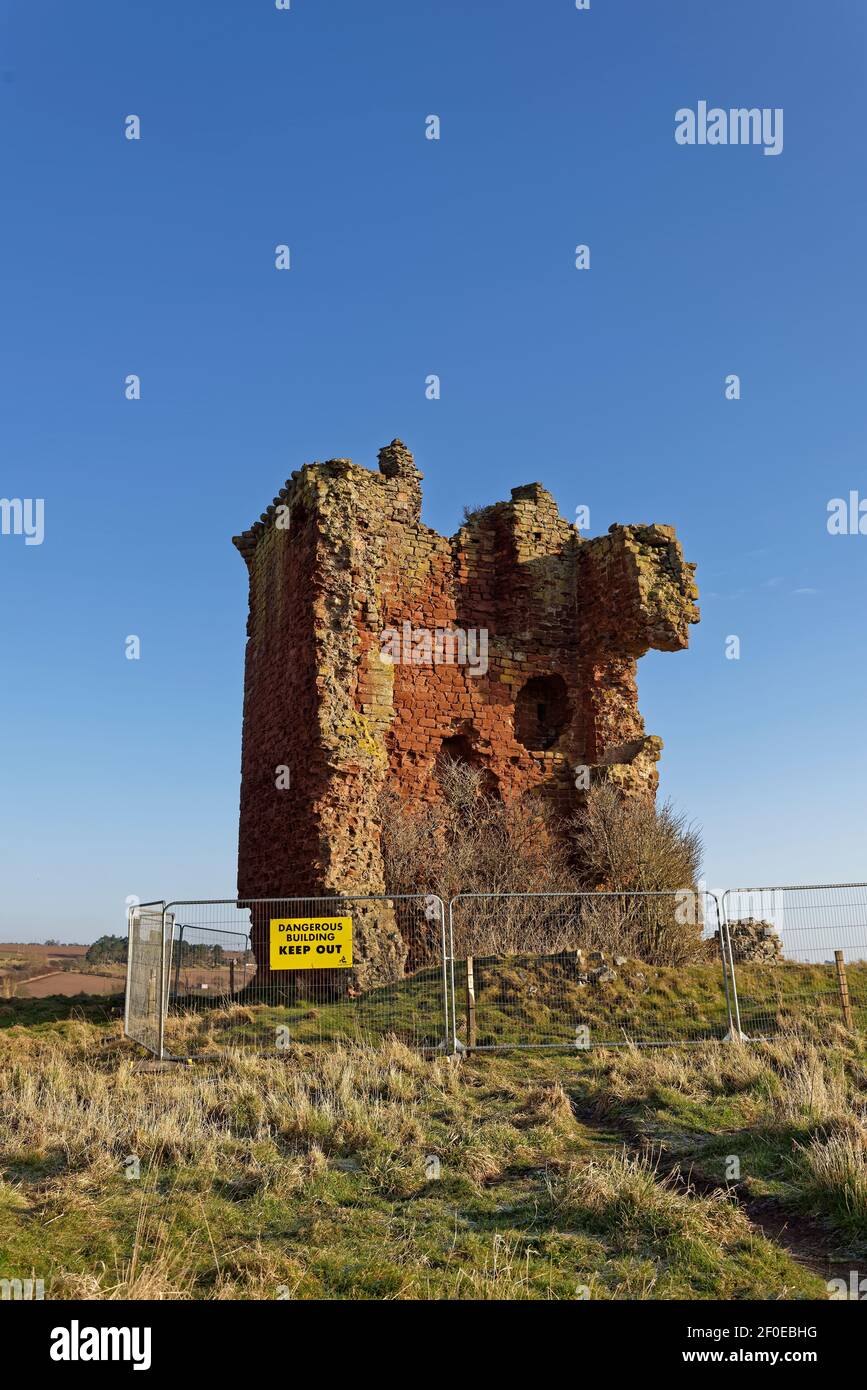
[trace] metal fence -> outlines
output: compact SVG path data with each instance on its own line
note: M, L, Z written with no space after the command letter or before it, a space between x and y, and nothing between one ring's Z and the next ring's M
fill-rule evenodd
M736 1027L748 1038L759 1039L809 1023L812 1030L825 1033L840 1023L851 1030L867 1028L867 883L758 887L726 890L721 899L733 952L734 1006Z
M377 1040L392 1035L421 1050L443 1047L447 1032L447 1001L445 977L445 908L438 896L299 897L275 899L172 902L164 910L173 918L170 980L161 1055L204 1055L237 1046L277 1052L298 1043Z
M128 914L128 943L124 1030L126 1035L160 1057L163 1052L163 1033L167 1007L173 917L162 901L130 907Z
M446 908L437 895L211 900L145 904L130 911L125 1032L159 1057L217 1055L234 1046L277 1052L298 1043L397 1039L424 1050L646 1046L766 1037L791 1028L867 1028L867 884L731 889L719 898L710 891L456 895Z
M712 893L691 891L459 895L450 902L450 993L453 1046L457 1049L597 1047L691 1043L725 1038L732 1030L728 963L717 900Z

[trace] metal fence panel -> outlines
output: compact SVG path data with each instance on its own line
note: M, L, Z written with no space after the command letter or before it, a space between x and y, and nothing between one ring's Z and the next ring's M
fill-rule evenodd
M838 1023L857 1029L867 1028L867 883L733 888L723 893L722 908L727 923L733 958L736 1012L742 1032L750 1038L766 1037L806 1025L821 1032Z
M450 969L453 1036L456 1048L583 1048L694 1042L726 1038L732 1027L718 902L713 894L686 890L676 893L459 894L450 904Z
M236 1045L262 1052L279 1051L298 1043L337 1041L376 1041L390 1035L421 1049L445 1048L449 1034L445 974L445 908L437 896L302 897L243 901L229 900L176 902L169 905L174 915L174 963L169 993L165 1044L168 1055L216 1054ZM298 937L323 937L301 968L271 968L270 939L281 923L296 923L285 929L287 943ZM327 957L335 931L321 924L350 920L354 963L343 966L338 956Z
M171 942L173 921L163 902L131 906L128 918L127 979L124 1025L125 1034L157 1056L162 1056L162 1036L167 1000L171 961Z
M708 892L641 893L458 894L446 908L436 895L296 898L145 903L130 910L125 1033L157 1056L206 1055L237 1045L267 1052L306 1042L375 1041L391 1035L421 1049L568 1048L685 1044L742 1036L757 1039L791 1029L867 1028L867 883L728 889L720 901ZM272 969L268 943L275 922L292 931L302 922L321 928L327 919L349 922L358 952L351 965L336 956L329 968Z

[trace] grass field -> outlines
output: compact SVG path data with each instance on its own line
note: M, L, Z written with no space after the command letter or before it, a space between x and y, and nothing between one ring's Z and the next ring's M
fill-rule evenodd
M867 1255L867 1060L857 1041L834 1022L819 1038L783 1036L764 1044L552 1054L475 1054L463 1060L419 1055L394 1038L375 1046L294 1044L280 1056L258 1057L230 1048L220 1060L151 1071L122 1035L110 1001L83 1001L70 1019L68 1001L33 1000L0 1005L0 1277L43 1278L48 1298L554 1299L825 1298L827 1278L861 1268ZM228 1008L217 1030L228 1044L238 1008ZM192 1030L218 1027L193 1014L181 1023Z

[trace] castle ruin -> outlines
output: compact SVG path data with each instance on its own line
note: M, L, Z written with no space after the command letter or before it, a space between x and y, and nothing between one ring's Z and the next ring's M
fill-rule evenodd
M687 563L671 526L614 524L606 535L587 540L561 515L551 495L538 482L512 488L511 500L479 509L448 539L421 523L421 476L408 449L396 439L379 453L378 473L343 459L306 465L289 479L258 522L234 540L250 574L245 674L238 881L239 899L385 892L376 800L387 781L409 800L437 798L436 760L444 751L483 768L488 787L504 799L534 793L548 798L566 813L580 804L575 768L603 771L629 795L654 795L662 740L645 732L637 701L636 661L651 648L672 651L687 647L689 625L698 621L693 565ZM277 787L280 768L288 769L289 789Z

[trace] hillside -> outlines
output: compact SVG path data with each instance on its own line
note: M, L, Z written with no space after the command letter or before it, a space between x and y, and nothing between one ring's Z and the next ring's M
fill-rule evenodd
M424 1058L394 1039L375 1047L298 1045L267 1059L234 1050L219 1061L159 1069L125 1041L103 1005L90 1000L79 1018L51 1019L50 1001L10 1002L0 1018L0 1261L19 1277L43 1277L48 1298L663 1299L824 1298L827 1279L862 1266L867 1256L867 1158L862 1120L867 1084L864 1052L839 1026L825 1041L783 1036L768 1044L561 1055L520 1053ZM740 1161L740 1178L726 1182L732 1155ZM129 1180L131 1156L138 1158L140 1177Z

